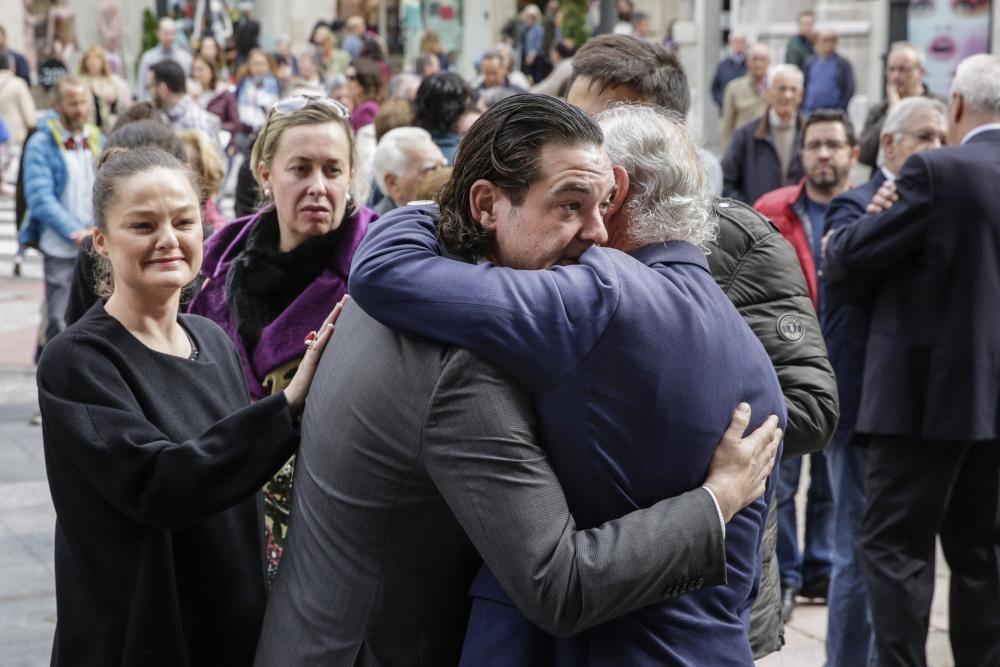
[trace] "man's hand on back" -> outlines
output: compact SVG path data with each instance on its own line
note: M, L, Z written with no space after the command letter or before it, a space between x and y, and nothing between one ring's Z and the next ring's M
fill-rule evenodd
M730 425L722 437L709 465L708 475L704 484L715 496L724 519L727 524L736 513L764 494L766 481L774 465L777 452L783 433L778 427L778 418L772 415L757 429L747 437L742 437L750 420L750 406L742 402L734 412Z

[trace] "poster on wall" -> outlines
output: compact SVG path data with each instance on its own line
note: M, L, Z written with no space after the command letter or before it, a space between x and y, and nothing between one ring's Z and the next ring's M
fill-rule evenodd
M430 0L424 4L424 18L426 30L435 32L440 39L444 52L447 53L460 50L462 45L462 30L460 21L461 5L461 0Z
M991 29L991 0L910 0L908 12L908 40L925 51L927 62L926 84L931 91L945 98L949 95L951 82L959 62L970 55L989 52Z

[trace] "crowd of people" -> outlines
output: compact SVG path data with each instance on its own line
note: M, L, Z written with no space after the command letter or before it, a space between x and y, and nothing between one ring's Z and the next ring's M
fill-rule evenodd
M158 22L158 44L139 57L137 86L129 87L100 46L81 51L78 69L53 84L51 108L37 112L14 53L0 48L0 115L17 149L6 154L25 209L18 215L20 243L42 254L46 304L37 375L46 467L57 516L55 665L340 665L749 665L783 647L785 624L802 598L828 603L827 665L923 665L938 534L951 570L951 640L957 665L1000 665L1000 322L989 307L1000 288L1000 237L991 178L1000 175L1000 56L971 56L958 68L948 104L927 93L921 50L903 41L888 50L886 97L857 129L845 113L854 87L850 63L836 52L837 36L804 11L783 63L772 67L770 49L735 29L709 89L721 112L723 159L700 146L685 123L693 90L672 39L653 40L649 19L621 0L614 30L577 46L561 34L559 2L541 8L530 4L504 31L507 39L480 54L472 81L453 71L437 37L429 32L410 71L394 72L384 41L359 17L317 25L304 51L283 40L264 51L250 29L233 45L183 34L169 17ZM804 458L810 459L805 541L801 549L795 503ZM849 187L857 161L874 166L870 182ZM234 219L219 204L226 189L234 194Z

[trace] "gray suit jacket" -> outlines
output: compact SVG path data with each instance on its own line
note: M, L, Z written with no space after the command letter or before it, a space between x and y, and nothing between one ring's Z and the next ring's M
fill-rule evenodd
M584 532L576 529L560 486L535 438L533 412L528 398L509 378L462 349L404 337L379 324L351 302L344 311L320 365L307 402L296 471L289 536L267 610L255 665L445 665L458 663L469 609L467 590L483 556L525 615L549 633L569 635L673 594L726 581L722 528L710 493L700 488Z

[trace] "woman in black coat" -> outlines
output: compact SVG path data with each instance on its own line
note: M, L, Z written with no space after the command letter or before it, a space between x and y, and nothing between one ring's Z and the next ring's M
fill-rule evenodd
M112 293L46 346L37 371L47 472L56 515L55 558L58 619L52 665L249 665L252 661L265 606L262 516L257 489L276 472L297 446L296 415L302 410L318 357L333 327L334 311L312 343L291 385L283 392L250 405L239 362L229 339L216 324L195 315L179 315L180 293L200 271L203 235L195 178L177 159L160 149L113 150L103 158L94 186L95 252L108 269Z

